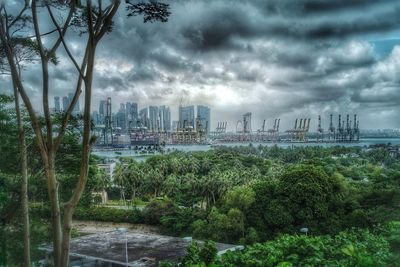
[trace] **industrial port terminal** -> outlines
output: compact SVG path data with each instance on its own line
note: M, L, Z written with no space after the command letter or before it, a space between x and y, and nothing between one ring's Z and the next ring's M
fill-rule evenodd
M136 127L128 127L127 131L124 135L118 127L114 127L110 116L105 116L105 125L96 125L95 132L98 137L96 148L142 149L146 147L154 149L167 145L215 144L219 143L240 142L275 143L281 142L292 143L341 143L358 142L360 138L359 122L355 113L351 121L349 113L343 121L340 114L336 116L336 126L334 122L334 115L330 113L329 122L329 129L323 129L321 125L322 118L318 115L318 126L314 131L310 130L310 123L313 118L296 118L292 129L280 130L281 119L277 118L273 120L271 128L267 128L267 122L265 119L260 128L256 130L252 130L252 112L247 112L236 123L236 131L227 131L228 122L218 122L217 127L213 130L208 129L208 121L205 122L199 117L195 119L194 128L190 123L185 120L181 123L178 122L176 129L172 130L150 129L138 123Z

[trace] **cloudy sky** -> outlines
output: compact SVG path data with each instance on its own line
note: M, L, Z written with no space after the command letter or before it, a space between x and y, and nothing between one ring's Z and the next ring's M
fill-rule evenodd
M364 129L385 128L400 128L400 15L400 0L337 0L331 1L313 0L167 0L171 5L171 17L167 23L144 23L141 17L127 18L123 7L116 17L114 31L105 37L98 51L94 85L93 108L97 109L100 100L111 95L115 112L120 102L137 101L140 108L149 105L171 105L173 119L177 118L178 103L209 105L212 110L212 127L216 126L216 121L227 121L229 129L233 129L243 113L251 111L253 115L252 130L260 129L263 118L267 120L267 126L271 127L273 118L280 118L283 129L293 127L295 117L313 117L311 128L315 126L318 114L323 115L323 126L327 128L329 113L358 113L360 120L360 127ZM60 52L60 65L52 68L52 95L64 95L73 90L77 73ZM24 80L33 98L39 104L41 92L40 72L37 65L28 67L24 74ZM83 40L71 32L69 38L72 51L79 57L82 53ZM6 90L10 79L4 76L0 78L0 90ZM42 15L42 28L50 27L46 18Z

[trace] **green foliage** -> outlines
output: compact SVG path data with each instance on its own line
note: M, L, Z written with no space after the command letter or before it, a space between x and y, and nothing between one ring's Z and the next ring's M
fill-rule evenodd
M192 266L200 263L200 254L201 250L197 242L192 242L187 249L187 252L185 256L182 260L182 265L185 266Z
M18 180L13 176L5 174L0 171L0 225L8 224L14 216L20 204L14 199L19 199L20 195L19 186Z
M18 137L18 129L16 120L16 116L14 108L14 101L12 97L5 95L0 95L0 155L0 171L4 173L13 174L18 173L19 160Z
M255 193L250 186L237 186L227 192L226 196L225 205L229 208L237 208L241 210L241 211L245 211L254 203L255 199Z
M0 266L23 266L23 257L21 257L21 251L23 251L23 234L23 228L20 211L18 208L15 215L7 225L0 225ZM30 225L31 256L32 263L39 266L39 261L43 259L43 252L39 250L39 245L49 242L51 230L49 223L45 218L40 218L31 216Z
M203 245L199 245L197 242L193 242L189 245L187 249L186 254L183 258L179 266L187 267L200 266L208 267L209 266L215 266L214 263L217 255L217 251L216 244L211 241L205 241ZM175 266L171 262L170 265L160 265L163 266ZM167 264L169 263L164 263Z
M93 206L94 207L81 207L76 209L74 215L74 219L85 220L97 221L112 222L139 223L143 223L144 220L140 211L136 209L121 209L101 207L97 207Z
M143 216L145 223L152 225L156 225L160 223L161 218L168 215L174 211L175 209L173 202L171 200L167 199L157 200L159 199L153 199L146 207L143 211Z
M235 240L238 240L244 236L245 227L244 222L244 217L242 212L238 209L230 209L227 214L222 213L215 207L211 209L211 210L206 219L200 219L193 222L192 227L194 237L198 238L216 240L223 242L235 242Z
M162 227L163 232L170 235L179 235L177 236L190 235L191 233L191 226L192 222L196 220L205 216L203 210L175 206L169 213L160 217L160 223Z
M377 160L373 149L364 150L356 147L299 147L289 148L254 146L246 147L218 147L212 151L184 153L179 152L151 157L146 162L138 163L131 160L124 160L117 166L115 178L120 189L125 195L146 200L160 197L168 199L167 203L154 199L143 213L147 223L160 225L165 233L176 235L193 234L196 238L228 242L247 244L272 238L282 233L298 233L301 228L307 227L311 234L333 234L352 227L371 228L375 225L399 219L398 205L400 204L400 165L391 162L390 168L383 167ZM387 153L378 152L388 164Z
M212 241L205 241L204 245L199 253L200 260L207 266L210 266L214 261L217 255L218 250L217 252L216 244Z
M114 222L137 223L145 223L141 211L137 209L123 209L95 206L85 207L87 206L79 206L75 211L73 218L79 220L97 221L108 222ZM42 219L50 218L51 215L49 206L45 205L44 206L38 205L30 205L30 212L33 218L44 218Z
M217 266L349 266L370 267L387 266L390 258L389 244L383 236L373 234L367 230L363 231L355 231L342 232L335 236L317 236L295 235L283 235L275 240L264 243L259 243L248 247L242 251L229 252L223 256L218 262Z

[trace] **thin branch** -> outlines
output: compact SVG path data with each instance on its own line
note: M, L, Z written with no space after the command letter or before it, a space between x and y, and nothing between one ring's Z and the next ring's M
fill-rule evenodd
M87 0L88 17L87 20L88 21L89 41L90 45L93 45L95 40L94 36L93 23L93 12L91 0Z
M22 8L20 12L15 18L9 25L9 29L10 28L16 23L20 20L24 12L28 9L28 5L26 3L24 7L25 8Z
M42 37L48 35L52 34L53 33L58 31L57 27L56 29L52 30L48 32L44 33L41 34ZM36 36L37 35L33 35L25 37L30 39L31 38L35 38Z
M46 54L41 38L39 26L39 21L37 15L36 0L32 1L32 15L34 27L37 43L38 48L41 59L42 64L43 94L42 98L43 100L43 109L45 117L47 132L47 152L52 153L53 140L52 133L52 122L49 107L49 102L48 98L49 92L49 83L48 66L48 62L49 58ZM53 155L49 155L50 157Z
M46 55L41 38L39 26L39 21L38 21L36 5L36 0L32 1L32 15L34 27L35 35L36 41L37 39L38 48L40 55L43 60L46 59Z
M81 93L81 89L83 78L82 80L82 77L78 80L74 96L69 106L62 119L61 126L59 130L58 136L56 137L54 146L54 150L57 151L61 143L61 142L66 130L68 122L73 110L74 105L75 106L78 99ZM83 72L86 68L87 64L88 46L87 46L84 57L82 62L81 69Z
M53 12L51 11L51 7L48 5L46 5L48 11L52 21L56 28L59 34L59 37L62 43L64 48L75 67L79 73L80 77L85 81L85 76L82 72L82 70L79 66L69 49L65 41L62 31L60 27L55 19Z
M102 26L99 33L98 33L95 38L97 43L100 40L109 29L109 28L112 24L112 19L116 13L118 9L120 4L120 0L115 0L111 7L111 9L109 13L105 16L103 25Z
M67 18L65 22L63 28L62 26L62 31L61 35L57 40L53 47L50 50L49 54L50 56L54 54L58 48L62 41L61 38L61 36L64 37L68 29L74 13L76 8L76 1L70 1L71 7L70 5L70 10ZM49 7L47 3L46 5L48 7Z
M32 122L32 126L35 132L41 152L46 151L46 146L44 141L42 132L40 128L39 121L33 107L31 102L21 81L17 76L18 71L16 69L14 60L12 56L13 53L8 40L6 38L6 34L5 32L3 20L0 19L0 38L4 45L5 52L7 56L9 63L10 70L13 76L18 87L18 90L23 100ZM45 157L44 153L41 155ZM5 9L3 6L3 10Z

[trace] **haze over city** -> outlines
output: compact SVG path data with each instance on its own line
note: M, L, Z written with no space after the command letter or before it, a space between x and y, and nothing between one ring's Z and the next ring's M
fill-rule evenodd
M260 125L265 118L270 124L275 117L282 118L282 127L291 128L297 115L316 118L319 113L326 119L330 113L357 113L364 128L400 128L398 117L400 100L399 80L400 64L400 31L395 28L399 26L399 1L364 1L351 2L343 0L323 4L319 1L252 1L192 1L170 1L172 15L167 23L142 23L142 17L127 18L121 14L115 21L115 31L104 39L98 50L94 81L93 110L98 110L98 103L111 95L114 107L118 107L120 102L135 101L142 107L153 105L167 105L171 107L172 117L177 119L179 103L194 105L208 105L212 110L212 128L219 121L230 121L228 128L233 130L236 122L245 112L252 111L254 128ZM74 68L61 52L59 56L59 63L63 68L51 69L51 75L57 79L51 84L53 95L65 95L74 89L71 76L76 74ZM30 94L40 100L41 82L34 70L23 74ZM74 54L83 54L83 41L75 31L68 36L74 40L71 47ZM10 84L9 79L3 75L0 79L0 89L3 93ZM46 31L46 20L41 25Z

